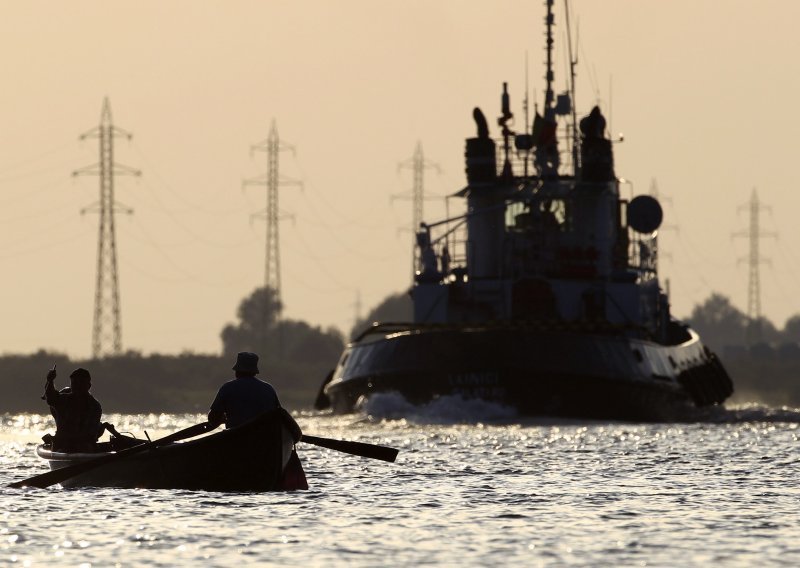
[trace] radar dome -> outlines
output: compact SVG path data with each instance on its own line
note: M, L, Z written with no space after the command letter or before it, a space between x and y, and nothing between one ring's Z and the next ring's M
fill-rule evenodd
M663 212L659 203L654 197L647 195L641 195L634 198L629 204L627 210L628 225L637 232L646 234L655 232L661 225L663 218Z

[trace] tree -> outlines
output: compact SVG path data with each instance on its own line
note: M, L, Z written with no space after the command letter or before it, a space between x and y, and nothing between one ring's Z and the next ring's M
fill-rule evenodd
M224 355L230 355L242 351L259 352L266 343L267 337L274 329L282 308L274 290L266 287L258 288L248 297L241 301L237 311L238 325L230 324L226 326L221 333Z
M729 298L718 293L713 293L703 304L695 306L689 318L689 322L692 326L701 336L704 342L715 351L721 352L726 345L742 345L745 340L745 335L749 321L746 315L732 305Z
M324 331L319 327L314 327L302 321L278 319L282 308L273 289L261 287L255 290L252 294L241 301L237 311L239 323L226 325L221 333L224 356L231 357L240 351L250 351L258 353L264 360L285 360L289 363L318 364L333 366L344 348L342 333L333 327Z
M795 342L800 343L800 314L790 317L786 322L782 333L783 335L783 340L787 342Z
M331 327L323 331L321 327L313 327L305 322L294 320L280 321L276 331L283 339L282 347L285 357L292 361L315 361L328 363L332 366L341 354L344 348L344 340L341 332L337 329ZM271 346L266 353L275 354L276 346Z
M763 316L754 320L748 320L746 332L746 344L751 345L758 343L776 343L780 342L782 335L771 321Z

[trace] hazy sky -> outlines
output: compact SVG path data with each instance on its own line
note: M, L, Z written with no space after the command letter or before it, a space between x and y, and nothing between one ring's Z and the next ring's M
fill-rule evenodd
M0 352L27 353L42 347L78 356L90 355L98 216L79 212L98 198L97 177L72 178L69 173L98 160L97 140L79 141L77 136L98 124L103 98L109 96L115 125L134 133L133 141L116 140L116 161L143 170L142 178L116 178L116 198L136 213L117 218L123 346L145 352L219 351L221 327L235 320L236 306L264 280L265 225L249 216L265 208L264 188L242 188L242 180L265 173L266 156L249 148L266 138L271 120L297 152L281 154L281 173L304 182L304 190L288 186L280 191L281 209L295 219L282 221L280 232L285 316L349 330L360 294L363 314L390 293L401 291L410 283L411 202L390 199L411 192L411 171L397 169L421 141L427 158L443 170L426 172L426 192L440 196L463 188L463 138L473 135L472 107L480 106L495 125L503 80L509 82L513 108L521 120L527 52L531 94L542 103L544 1L354 1L33 1L4 3L0 32L0 67L4 79L0 97ZM762 311L778 325L800 310L796 290L800 285L798 154L800 75L798 70L800 2L769 0L573 0L572 19L579 29L578 110L585 113L599 100L614 132L624 132L625 142L616 145L616 174L632 181L634 193L647 193L654 178L665 203L662 274L670 278L674 313L684 316L714 290L726 294L744 311L747 297L747 241L731 234L749 228L745 207L754 187L769 210L761 218L762 230L779 234L761 241L762 254L772 262L761 267ZM565 89L564 25L558 28L557 87ZM425 202L426 218L443 216L442 200ZM557 23L563 24L563 2L556 1Z

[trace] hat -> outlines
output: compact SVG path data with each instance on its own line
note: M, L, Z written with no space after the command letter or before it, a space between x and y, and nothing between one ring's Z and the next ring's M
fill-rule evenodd
M69 375L71 379L82 379L87 381L91 381L91 377L89 371L84 368L77 368Z
M246 373L258 374L259 372L257 364L259 359L257 354L250 352L240 352L237 356L236 364L231 368L235 371Z

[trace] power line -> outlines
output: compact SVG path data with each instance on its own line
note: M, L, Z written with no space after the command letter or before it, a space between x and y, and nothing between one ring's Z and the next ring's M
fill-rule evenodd
M660 193L656 179L652 177L649 191L649 195L661 202L673 204L670 197L665 197ZM663 250L662 244L659 238L658 247L658 255L659 259L665 259L672 260L672 254ZM658 231L673 230L678 231L677 225L673 224L662 224Z
M148 158L146 154L138 144L132 142L131 146L137 153L141 161L148 169L150 179L154 179L159 182L158 189L164 189L175 197L184 208L193 210L211 215L217 219L221 216L235 215L241 213L241 208L235 208L221 209L218 207L210 207L204 202L203 204L188 199L170 184L159 171L152 160ZM149 189L160 207L168 214L172 215L172 213L154 190L145 182L144 185ZM221 193L222 189L216 193Z
M350 216L353 212L352 209L340 210L334 201L328 199L324 191L320 191L306 173L301 163L294 164L303 180L303 187L309 191L303 191L303 197L309 206L313 206L318 201L326 209L326 216L316 215L320 220L324 217L339 219L338 227L357 228L367 231L373 231L385 227L385 223L381 221L370 224L364 222L363 217L355 216L357 217ZM314 193L313 199L307 194ZM325 227L330 229L330 223ZM335 237L335 232L331 232Z
M25 158L12 163L4 164L0 164L0 182L36 174L42 171L48 171L53 169L57 166L50 166L46 168L40 168L40 170L28 172L21 174L11 174L7 173L16 169L21 166L25 166L35 162L43 158L48 157L66 148L68 144L64 143L36 155ZM9 174L11 177L7 177Z
M117 212L131 214L133 210L116 202L114 195L114 175L141 175L141 171L114 163L113 141L116 136L133 137L130 133L113 126L109 100L107 96L103 103L99 125L80 136L80 140L91 138L99 138L99 163L72 172L72 176L87 175L97 175L100 179L100 196L97 202L81 210L82 214L88 212L98 212L100 216L99 226L96 282L92 345L93 358L98 358L108 354L119 355L122 351L119 288L117 265L117 253L114 216Z

